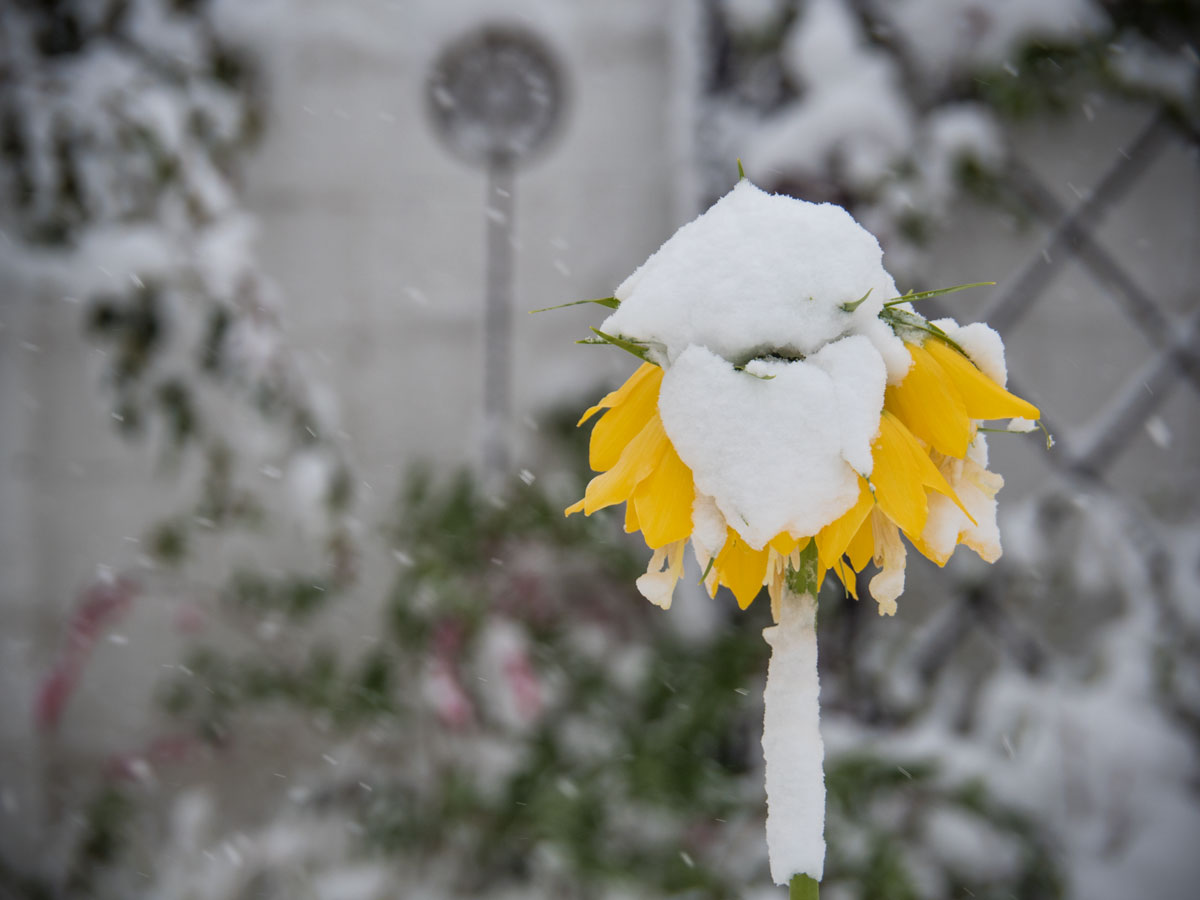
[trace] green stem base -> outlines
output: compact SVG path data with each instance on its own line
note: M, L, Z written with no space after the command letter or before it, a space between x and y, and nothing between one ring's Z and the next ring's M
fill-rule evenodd
M797 874L792 878L789 888L789 900L819 900L819 882L804 874Z

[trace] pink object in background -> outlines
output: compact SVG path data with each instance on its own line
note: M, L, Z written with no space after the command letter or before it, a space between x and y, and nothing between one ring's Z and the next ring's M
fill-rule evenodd
M66 636L58 657L47 676L40 683L34 709L37 729L44 734L56 731L66 706L75 690L94 645L104 631L127 614L138 586L131 578L119 577L112 580L99 581L85 591L77 609L68 622Z

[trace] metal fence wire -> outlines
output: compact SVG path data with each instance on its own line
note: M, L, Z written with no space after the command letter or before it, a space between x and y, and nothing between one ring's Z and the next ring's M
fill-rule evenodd
M1015 158L1001 178L1000 188L1034 219L1048 226L1047 236L1011 278L1005 280L980 318L1005 336L1009 349L1020 336L1007 334L1030 312L1054 296L1054 280L1070 263L1078 264L1104 288L1101 292L1115 302L1129 328L1148 342L1153 355L1124 374L1119 386L1086 424L1070 427L1049 417L1042 419L1055 438L1054 451L1039 455L1050 481L1035 500L1040 531L1051 535L1064 518L1064 491L1098 496L1121 517L1126 540L1141 559L1150 593L1159 615L1165 653L1200 660L1200 634L1179 611L1190 599L1179 595L1163 527L1147 511L1142 497L1115 484L1111 475L1116 464L1167 399L1182 384L1200 396L1200 297L1189 291L1182 314L1171 311L1107 249L1096 233L1106 216L1137 193L1153 163L1171 146L1186 148L1192 165L1200 165L1200 135L1195 126L1169 111L1160 109L1115 156L1091 189L1072 208L1065 208L1029 165ZM949 664L953 649L977 628L986 631L990 642L1028 673L1038 672L1051 655L1029 610L1009 601L1023 575L1014 563L1002 558L988 578L969 591L963 602L944 605L917 649L917 673L930 682ZM1168 690L1164 698L1168 707L1200 741L1200 709ZM1020 396L1035 396L1016 373L1009 385ZM933 310L933 316L949 315L945 306Z
M1131 325L1147 338L1157 353L1146 366L1130 374L1121 390L1083 432L1089 436L1085 439L1062 435L1060 452L1046 456L1048 463L1059 471L1103 483L1106 474L1138 428L1145 425L1177 383L1184 378L1193 390L1200 392L1199 310L1194 309L1182 320L1171 314L1110 254L1093 232L1107 212L1139 184L1139 180L1172 139L1186 141L1194 150L1200 146L1196 131L1165 111L1157 112L1127 148L1122 149L1096 185L1074 209L1064 210L1031 169L1019 161L1012 162L1005 182L1008 189L1034 216L1054 226L1047 239L1016 276L1010 280L982 318L1002 334L1011 329L1034 305L1045 299L1055 274L1069 261L1077 260L1105 286Z

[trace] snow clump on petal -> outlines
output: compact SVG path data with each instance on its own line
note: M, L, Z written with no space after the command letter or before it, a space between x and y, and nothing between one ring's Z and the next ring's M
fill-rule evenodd
M702 346L687 347L664 376L658 405L663 425L682 461L692 470L698 492L711 496L723 516L755 550L782 532L810 536L850 508L859 496L858 474L852 462L870 472L870 443L877 431L886 377L883 363L868 340L858 335L827 346L807 361L754 361L745 372L736 371L729 363Z

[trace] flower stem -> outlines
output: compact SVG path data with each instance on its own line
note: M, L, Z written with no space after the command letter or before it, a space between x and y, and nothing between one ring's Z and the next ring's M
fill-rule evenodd
M824 839L825 788L822 768L824 753L819 724L815 589L797 593L789 582L782 594L778 624L764 630L763 636L772 649L764 697L764 721L763 742L767 805L766 833L771 874L776 884L791 884L792 896L808 897L805 878L815 886L823 871L825 850Z
M789 888L789 900L819 900L819 883L807 875L797 874L792 878Z

